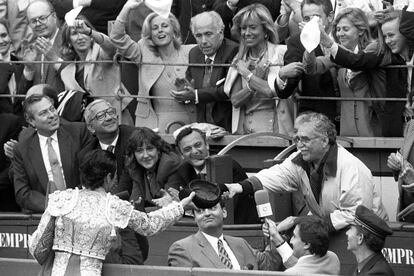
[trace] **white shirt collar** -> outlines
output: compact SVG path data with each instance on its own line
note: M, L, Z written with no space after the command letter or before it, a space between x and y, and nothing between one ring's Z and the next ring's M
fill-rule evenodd
M206 62L207 58L211 59L213 64L215 59L216 54L215 52L215 54L211 56L206 56L205 54L204 58Z
M100 141L99 142L101 149L106 150L107 148L108 147L112 145L112 146L116 147L117 141L119 137L119 132L113 141L110 145L106 144L105 144Z
M46 145L47 141L47 140L49 137L41 135L38 131L38 133L39 141L41 145ZM56 131L50 136L53 139L51 140L58 141L57 136L57 131Z
M201 232L205 237L207 240L212 246L218 255L218 246L217 244L219 239L223 241L224 241L223 234L218 238L210 235L203 232Z

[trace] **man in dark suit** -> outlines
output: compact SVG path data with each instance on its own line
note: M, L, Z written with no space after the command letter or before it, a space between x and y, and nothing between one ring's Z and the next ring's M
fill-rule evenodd
M346 233L348 242L347 249L354 254L358 263L356 268L352 275L382 275L393 276L394 272L387 261L384 257L381 252L384 246L386 236L390 235L393 233L385 221L380 218L371 210L360 204L356 209L354 221L351 224L350 228Z
M0 151L0 211L4 212L7 211L18 211L20 207L16 204L15 200L13 184L9 176L10 159L6 156L5 151ZM11 139L16 139L22 127L19 121L19 117L13 114L9 113L0 113L0 119L1 123L0 126L0 144L4 144Z
M28 61L50 61L57 60L61 45L61 33L58 27L56 14L50 2L45 0L35 0L29 4L26 10L27 19L34 35L32 40L28 41L23 41L22 46L22 50L23 60ZM42 64L26 64L23 71L23 75L26 81L33 84L46 83L52 86L59 92L64 91L64 86L59 73L53 64L40 63Z
M26 121L37 131L32 131L15 146L13 161L12 159L14 184L17 203L24 209L31 212L45 212L46 195L55 188L60 189L73 188L79 185L80 181L79 177L78 168L79 164L77 154L81 149L89 143L91 137L85 125L80 123L70 123L60 124L60 119L51 99L43 95L31 95L24 102L24 110Z
M178 241L174 242L169 249L168 258L168 266L187 267L218 268L221 269L239 269L280 270L281 266L281 258L277 253L275 244L268 248L263 252L254 249L242 238L223 235L223 220L227 215L224 203L220 198L221 194L220 189L212 187L215 184L207 182L201 182L197 188L198 191L203 190L204 198L209 198L209 201L193 201L196 207L193 212L195 221L199 229L197 233ZM200 192L199 197L202 196Z
M284 62L285 66L280 69L279 78L285 83L283 88L279 86L278 96L282 98L288 98L298 90L300 96L331 97L336 95L340 92L337 88L336 73L333 69L322 74L303 74L302 60L305 49L300 40L300 32L287 40L287 50L284 57ZM305 23L315 16L319 17L325 27L327 33L330 33L331 26L334 14L332 8L332 4L330 0L304 0L301 5L302 11L302 17ZM320 100L299 100L298 112L312 111L325 114L329 119L337 125L337 103L334 101L323 101L322 105ZM331 54L327 50L323 49L319 45L314 51L316 56L322 56Z
M94 136L91 143L84 148L79 153L79 158L81 161L85 154L95 149L101 149L110 151L115 154L117 162L117 179L107 192L120 195L121 192L132 190L132 187L121 186L117 184L124 168L124 159L127 143L129 138L135 129L135 127L124 125L119 125L119 119L115 109L108 101L101 99L97 99L89 104L86 108L84 114L85 121L88 129ZM119 231L122 241L120 252L110 251L106 258L106 263L113 263L134 264L136 265L143 264L148 255L149 245L146 237L136 234L130 228L126 228Z
M186 73L186 78L192 83L194 87L188 86L185 91L171 92L176 99L180 101L195 101L197 109L197 122L208 122L225 128L226 130L231 131L232 106L223 90L224 80L227 74L227 67L201 67L189 66ZM219 14L213 11L200 13L191 19L191 29L198 45L192 49L189 54L189 63L204 64L230 64L238 49L238 45L232 41L224 38L223 32L224 28L223 22Z
M186 185L194 179L203 179L206 175L206 159L209 155L209 146L207 142L205 133L198 129L194 128L183 128L178 134L176 138L176 145L179 152L185 161L171 177L169 182L170 186L174 187ZM248 195L235 198L234 219L235 224L250 224L259 223L253 196ZM232 170L233 180L243 180L247 178L247 176L240 164L233 160L232 161Z

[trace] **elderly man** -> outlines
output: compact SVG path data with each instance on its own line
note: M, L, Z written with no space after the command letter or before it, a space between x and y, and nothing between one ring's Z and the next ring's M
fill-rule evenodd
M250 194L257 190L264 189L274 192L283 192L300 191L311 213L325 219L331 232L345 228L355 212L358 205L363 204L371 209L380 217L386 219L387 214L381 200L378 188L375 184L370 170L358 159L341 146L337 144L335 126L325 115L318 113L305 113L298 116L295 122L295 135L293 139L297 147L298 151L292 154L282 163L261 171L248 179L237 184L227 184L231 194L240 193Z
M382 275L393 276L394 272L387 261L384 257L381 252L384 246L386 236L391 235L392 231L389 227L386 222L376 215L371 210L364 206L361 205L356 208L355 218L351 224L350 229L346 232L348 243L346 248L355 255L357 262L357 268L352 275Z
M329 235L327 226L322 219L315 216L303 216L295 219L295 227L293 231L293 235L290 241L292 248L287 243L279 233L276 225L271 219L266 219L266 223L264 229L265 235L270 237L276 244L277 250L282 257L283 262L288 269L284 271L293 274L316 274L339 275L340 271L340 262L338 256L331 251L328 251L329 245Z
M119 125L119 119L115 108L108 102L102 99L97 99L90 103L86 108L84 112L85 121L88 129L94 137L89 145L82 149L79 154L80 160L87 153L95 149L102 149L110 151L115 154L117 162L117 178L120 179L124 166L124 157L128 139L136 127L124 125ZM108 263L139 264L143 264L148 254L148 242L147 238L137 234L137 235L131 230L127 228L121 230L120 233L122 240L122 247L120 253L112 252L107 256L106 261ZM107 192L118 194L125 191L130 191L133 187L125 187L118 185L117 180Z
M277 270L281 270L281 261L280 257L277 253L275 244L267 248L263 253L253 249L244 239L227 235L223 235L223 220L227 215L224 203L221 199L221 194L220 190L215 184L205 181L200 181L195 188L203 191L204 199L209 198L209 202L192 201L197 205L194 211L194 218L200 231L179 241L174 242L169 249L168 258L168 265L180 267L197 267L210 268L233 269L238 270L242 269Z
M208 145L205 133L196 128L187 127L182 129L178 134L176 138L176 146L184 161L182 165L178 169L171 177L169 181L171 187L177 187L187 185L194 179L205 179L206 173L206 160L209 155L209 145ZM247 224L258 223L258 219L254 200L252 196L248 195L246 196L239 196L235 198L235 207L234 222L237 224ZM233 181L241 181L247 178L247 176L242 167L234 160L232 160L232 169Z
M58 28L56 15L52 6L48 0L33 0L28 6L26 10L26 14L29 25L33 32L33 40L22 42L23 58L24 61L48 61L49 59L53 60L52 55L54 58L59 51L61 44L61 36ZM23 73L26 80L33 83L33 84L46 83L52 86L59 92L64 91L64 86L57 71L56 70L54 64L48 64L42 63L40 64L26 64Z
M77 153L90 142L91 137L84 124L78 123L70 123L60 124L60 119L51 99L44 95L31 95L24 102L24 110L26 121L37 131L32 131L15 146L13 161L12 159L14 184L17 203L24 209L33 212L43 213L45 209L46 195L55 190L60 190L77 187L80 183L78 169L79 164Z
M86 108L84 112L84 119L91 134L95 136L91 144L90 144L79 153L79 156L83 157L88 151L95 149L101 149L108 150L115 154L117 161L117 176L119 180L124 167L124 156L128 139L136 127L124 125L119 125L119 118L116 109L108 101L101 99L97 99L90 103ZM116 193L124 191L124 189L128 190L128 187L120 187L114 185L109 192L116 194Z
M208 122L222 127L230 131L231 127L232 106L223 90L224 80L227 74L227 67L213 67L209 66L203 67L195 67L189 66L186 75L187 80L193 83L194 87L188 86L186 90L171 93L178 101L195 101L197 109L197 122ZM223 32L224 28L223 22L219 14L213 11L199 13L191 19L191 29L199 47L192 48L189 54L189 63L216 64L231 63L238 49L238 45L230 40L224 38Z

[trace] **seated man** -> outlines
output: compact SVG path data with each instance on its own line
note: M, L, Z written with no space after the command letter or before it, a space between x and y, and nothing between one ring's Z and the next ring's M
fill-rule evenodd
M172 187L178 187L182 185L186 185L195 179L205 178L206 174L206 159L209 155L209 145L208 145L205 133L196 128L187 127L181 130L176 137L176 145L179 152L184 160L184 163L180 166L175 174L171 176L168 186ZM259 222L257 215L254 199L251 195L235 197L234 220L234 224L253 224ZM241 181L247 178L247 176L242 167L234 159L232 162L232 169L233 181Z
M271 239L277 244L276 249L282 257L285 266L290 267L284 271L293 274L319 274L338 275L340 272L340 262L338 257L333 251L328 251L329 245L329 235L327 225L319 218L315 216L303 216L295 218L295 227L293 231L293 235L290 241L292 248L285 241L279 233L275 223L271 219L266 219L268 231L265 231L265 236L269 235ZM293 258L291 257L293 253Z
M277 270L281 270L281 258L277 253L275 244L271 245L272 250L268 248L263 252L253 249L244 239L227 235L223 235L223 220L227 215L221 195L220 188L215 184L202 180L197 189L203 189L206 198L210 198L210 202L202 205L193 200L196 206L194 213L194 217L199 229L197 233L178 241L174 242L169 249L168 258L168 265L179 267L197 267L210 268L233 269L239 270L242 269ZM196 191L196 197L198 196Z
M361 205L356 208L355 218L351 223L350 229L346 233L348 241L347 249L355 255L358 264L353 274L354 275L381 275L394 276L394 272L387 261L384 257L381 252L384 246L386 236L391 235L392 231L384 220L383 220L375 214L369 209L362 205Z
M46 196L55 190L60 190L77 187L80 183L78 170L79 162L77 153L90 142L91 137L85 125L80 123L69 123L61 124L57 111L53 105L53 100L44 95L31 95L24 102L23 108L26 120L35 130L27 134L14 148L14 156L12 161L13 171L14 185L17 203L24 209L28 211L41 213L45 211Z
M340 230L348 226L358 205L364 204L370 208L381 218L387 219L387 214L381 200L379 189L376 185L369 169L357 158L336 142L336 132L334 124L323 114L311 112L299 115L295 122L295 135L293 139L297 147L298 151L292 154L280 164L275 165L268 169L264 169L255 175L237 184L228 184L230 195L238 193L247 194L252 194L257 190L264 189L274 192L286 192L299 191L303 194L305 202L311 213L322 218L328 223L330 232Z

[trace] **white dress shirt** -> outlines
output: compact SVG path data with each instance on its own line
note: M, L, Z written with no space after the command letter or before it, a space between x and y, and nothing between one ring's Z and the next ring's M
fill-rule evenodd
M105 144L100 141L99 142L101 149L106 150L108 150L106 149L110 146L114 146L114 151L117 143L117 141L119 137L119 133L110 145L106 144Z
M217 254L218 255L219 255L218 246L218 241L219 239L222 240L224 247L231 261L234 270L240 270L240 265L237 260L233 252L223 237L223 235L222 235L218 238L207 234L203 232L201 232L205 237L207 240L211 245Z

